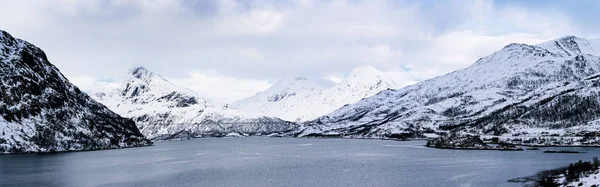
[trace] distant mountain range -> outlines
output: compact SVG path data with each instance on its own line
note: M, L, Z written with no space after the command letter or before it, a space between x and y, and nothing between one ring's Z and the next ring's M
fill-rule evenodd
M143 67L132 68L126 78L115 87L108 87L89 96L72 84L50 63L42 50L27 42L13 37L5 31L0 31L0 99L0 153L16 153L90 150L152 145L146 137L155 140L209 137L267 135L274 136L368 138L415 138L436 137L450 132L476 135L501 137L513 142L517 141L538 145L548 145L546 141L559 142L555 145L600 145L600 45L600 41L568 36L535 45L511 44L463 69L401 88L383 72L371 66L360 66L353 70L342 82L336 83L299 77L285 78L268 89L253 96L228 105L208 101L191 90L177 86L162 76ZM554 137L540 141L537 137Z
M56 67L49 62L44 52L37 47L23 40L12 37L9 33L0 30L0 116L0 153L56 152L104 149L153 145L141 134L133 121L122 117L108 109L103 105L95 101L81 91L64 77Z
M299 125L288 121L300 121L320 116L332 111L346 104L354 103L362 98L372 95L382 90L395 87L395 83L382 72L370 66L362 66L352 71L347 79L337 84L330 82L317 80L313 81L303 77L297 77L280 81L267 90L259 93L252 97L242 100L230 105L210 102L188 89L180 87L170 82L166 78L143 67L136 67L131 69L127 78L117 88L109 86L102 91L92 94L92 97L123 116L132 118L136 123L144 135L151 139L174 139L204 137L238 136L259 135L275 135L289 132L295 130Z
M457 71L396 90L386 90L353 104L342 107L331 113L306 123L292 135L300 137L315 136L327 136L356 138L395 137L432 137L449 130L466 133L486 135L539 137L551 135L556 136L576 136L585 137L594 136L600 129L600 40L589 40L572 36L567 36L536 45L511 44L492 54L478 60L469 67ZM580 143L589 140L585 138L579 138Z
M336 84L324 84L324 81L308 79L304 77L296 77L284 79L278 82L268 89L253 96L233 103L230 107L246 111L255 111L263 113L270 116L275 116L290 121L296 121L301 122L316 119L316 118L327 114L347 104L352 104L366 97L372 96L381 91L389 89L398 88L397 84L383 72L371 66L365 66L356 67L343 81Z
M143 67L136 67L131 69L127 78L116 88L108 87L103 91L92 94L93 98L102 103L114 111L126 117L132 118L136 123L144 135L151 139L159 140L168 139L233 136L266 135L287 132L296 128L296 124L273 117L268 117L258 113L245 112L229 108L225 104L211 103L199 96L195 92L178 86L170 82L160 75L150 71Z

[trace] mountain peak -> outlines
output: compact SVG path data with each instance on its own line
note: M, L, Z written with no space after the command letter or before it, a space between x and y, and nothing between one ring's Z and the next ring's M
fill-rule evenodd
M395 83L383 72L369 65L363 65L355 68L346 79L341 82L337 83L324 79L309 79L302 77L290 77L282 79L268 89L253 96L237 102L232 107L247 111L258 111L287 120L294 121L304 121L311 120L328 113L346 104L354 103L365 97L371 96L383 90L391 88L397 88Z
M2 38L6 36L7 35L11 36L9 35L11 34L9 34L5 31L3 30L0 30L0 38Z
M307 80L307 78L305 77L296 77L295 80Z
M167 80L167 79L156 73L142 66L136 66L130 69L129 70L129 75L131 75L133 80L134 79L138 79L142 81L147 84L173 84ZM165 83L160 83L163 82Z
M0 30L0 46L7 46L12 47L10 48L19 47L15 45L19 45L20 42L28 43L24 41L13 37L12 35L7 32L3 30ZM4 49L3 49L0 47L0 50L6 50Z
M581 40L585 40L585 39L577 37L578 36L571 35L568 35L561 37L555 40L566 41L572 41Z
M578 51L581 52L580 50L581 45L589 45L587 40L583 38L579 38L575 36L569 36L569 35L553 40L557 43L560 43L562 46L567 48L570 50Z
M383 72L376 68L370 65L361 65L356 67L351 71L350 75L354 75L369 74L382 74Z
M289 76L291 77L286 77L276 82L275 85L282 85L299 84L304 84L301 82L312 82L312 80L306 77L299 76L293 77L295 76Z
M600 116L590 111L590 117L584 118L568 116L562 117L565 111L587 111L591 108L599 108L586 104L587 100L597 101L596 92L600 89L590 80L600 72L600 60L597 55L600 51L600 47L597 40L588 40L572 36L566 36L537 45L532 45L513 43L494 53L484 57L469 67L398 89L383 92L343 107L313 121L307 122L297 130L299 137L307 136L338 135L345 137L385 137L398 132L417 132L423 129L454 130L471 134L484 134L498 136L507 135L518 136L525 135L533 137L548 131L563 136L570 134L578 134L579 128L583 132L589 128L589 124L599 120ZM370 79L354 78L363 85ZM427 133L418 132L413 136L422 136Z
M307 78L305 77L299 76L297 77L290 77L282 79L281 80L277 82L266 91L269 92L273 92L278 94L281 92L295 92L320 89L323 87L313 80Z
M516 48L514 47L528 46L527 44L517 43L511 43L503 47L503 49Z
M95 101L66 79L60 71L48 61L44 52L36 46L21 39L15 38L5 31L0 31L0 68L3 72L0 76L0 82L2 82L2 98L0 104L0 127L2 131L0 135L0 153L55 152L119 148L151 145L152 143L143 137L134 122L111 111L103 105Z
M4 38L4 37L8 38L13 39L12 35L11 35L7 32L3 30L0 30L0 38Z
M396 83L389 77L388 77L386 73L370 65L361 65L352 70L352 71L348 76L340 85L368 85L375 84L381 86L390 87L395 87ZM379 85L383 83L384 85Z
M536 45L536 46L544 48L548 50L553 53L557 54L564 57L570 56L574 56L582 54L600 55L600 46L584 38L577 37L577 36L568 35L552 40Z
M129 69L129 77L121 82L119 87L105 87L103 92L101 92L94 94L95 99L114 109L118 109L117 113L130 108L119 108L118 106L125 100L131 104L139 104L144 105L149 103L153 103L157 105L183 108L195 105L198 107L206 107L210 104L198 95L192 90L175 85L159 74L151 71L144 67L138 66Z
M134 67L129 70L129 74L137 78L142 79L149 77L151 77L153 74L153 72L152 72L146 68L142 66L137 66L135 67Z

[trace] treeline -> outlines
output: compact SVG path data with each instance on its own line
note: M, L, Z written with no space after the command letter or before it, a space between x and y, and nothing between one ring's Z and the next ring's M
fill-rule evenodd
M454 127L469 126L484 130L481 133L497 135L501 135L510 132L505 126L517 125L526 125L532 127L547 127L551 129L562 129L587 123L595 119L600 118L600 93L596 92L592 92L587 95L580 95L567 93L544 99L532 105L527 105L520 103L509 105L490 114L470 122L453 126ZM455 114L461 111L454 109L447 112L450 114ZM569 92L574 92L574 90L569 90ZM523 102L529 101L525 99Z
M600 160L596 157L595 156L591 162L590 161L582 162L582 160L579 160L578 162L570 164L568 168L567 169L567 173L565 174L567 181L574 181L575 179L579 179L582 175L586 176L597 170L600 165Z
M562 174L566 178L565 183L576 181L576 180L594 173L599 169L600 165L600 161L598 157L594 157L592 161L585 161L579 160L578 162L570 164L568 167L566 167L550 170L545 171L538 173L539 178L536 182L536 186L553 187L557 187L562 185L557 183L556 179L561 177Z

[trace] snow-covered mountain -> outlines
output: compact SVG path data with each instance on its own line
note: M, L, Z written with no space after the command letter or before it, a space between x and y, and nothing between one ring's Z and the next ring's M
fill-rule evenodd
M238 101L231 105L234 108L246 111L254 111L264 113L272 116L276 116L289 121L303 121L312 120L318 117L329 113L347 104L351 104L356 102L363 98L371 96L383 90L394 88L398 87L396 83L383 72L371 66L364 65L356 68L350 73L346 79L336 84L331 83L327 85L324 81L312 80L302 77L288 78L280 81L270 88L251 97Z
M103 105L93 100L66 79L55 66L50 63L42 50L26 41L12 37L9 33L0 30L0 116L0 153L52 152L59 151L70 151L104 149L142 146L151 145L150 141L143 137L133 121L122 117L108 109Z
M269 117L256 113L243 112L229 108L225 105L209 102L202 98L192 91L173 84L160 75L150 71L143 67L136 67L131 69L126 79L117 88L107 87L104 91L92 94L92 97L123 116L133 118L143 134L152 139L174 139L196 137L211 137L247 135L265 135L290 131L297 125L274 117Z
M568 36L537 45L517 44L507 45L499 51L478 60L467 68L396 90L386 90L351 105L345 106L329 114L303 125L294 135L299 136L384 137L424 137L436 131L453 130L471 133L493 135L536 136L552 135L579 136L600 130L600 46L597 40L588 40L572 36Z

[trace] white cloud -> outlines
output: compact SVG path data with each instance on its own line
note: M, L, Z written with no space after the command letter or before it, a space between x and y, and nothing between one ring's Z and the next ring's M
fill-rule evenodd
M247 79L242 79L226 76L214 71L191 71L186 78L171 78L167 77L168 80L179 86L185 87L193 90L202 96L212 100L226 103L230 103L243 98L249 97L261 91L265 90L272 85L266 81Z
M329 77L328 75L325 79L329 80L335 83L339 83L343 81L345 79L337 76L331 75Z
M57 4L55 8L57 11L69 16L76 16L81 13L86 12L98 13L98 12L102 11L100 8L99 4L103 2L96 0L78 1L80 0L56 0Z
M275 31L281 23L283 19L283 14L278 11L274 10L262 9L264 10L254 10L250 11L247 15L244 15L237 19L241 22L235 26L241 26L243 30L251 31L259 33L267 33Z
M246 10L238 3L234 1L222 1L220 5L220 16L216 20L215 28L218 33L235 35L244 34L267 34L276 31L279 27L284 19L285 15L280 11L270 7L262 7Z
M551 38L544 38L541 36L523 33L513 33L505 35L495 36L491 36L471 30L465 30L448 33L435 38L432 47L422 52L428 54L425 59L441 63L453 65L470 65L477 59L481 57L486 56L494 52L511 43L523 43L536 44Z
M364 46L359 46L357 51L363 61L367 62L378 63L391 63L398 62L399 58L402 57L402 53L390 49L389 45L385 44L386 45Z
M478 59L491 54L499 50L503 47L511 43L515 43L536 44L570 34L578 33L575 26L571 25L569 20L565 19L567 16L558 11L550 11L552 12L529 10L512 6L497 6L490 2L484 1L464 7L465 11L471 18L456 29L429 37L423 42L428 44L426 47L416 50L410 55L405 55L404 61L416 72L410 72L415 76L416 80L421 80L441 75L470 65Z
M91 93L105 89L117 88L120 84L116 82L103 81L98 79L94 77L84 76L72 76L68 78L70 82L71 82L83 91L86 92Z
M395 81L398 86L402 87L410 85L415 83L418 82L414 80L415 78L413 73L409 72L402 72L393 71L389 72L386 72L386 75Z
M289 75L326 78L335 81L358 65L370 64L388 71L397 72L393 77L407 84L466 67L482 56L488 55L509 43L536 43L565 35L598 34L590 32L581 32L580 25L574 25L571 17L559 9L523 6L484 0L460 1L335 0L331 1L293 0L286 1L264 0L251 1L221 0L190 1L186 0L151 0L139 1L117 0L93 0L85 1L63 0L0 1L0 29L4 29L16 36L27 40L44 49L50 59L62 72L85 90L94 88L99 77L119 77L129 68L135 65L142 65L152 69L159 69L164 76L178 78L182 86L190 87L217 100L229 101L264 89L270 82ZM211 91L203 85L211 85L218 89ZM217 81L221 85L231 85L229 88L218 88ZM191 72L186 76L182 76L182 72ZM207 69L218 73L207 73Z
M239 51L240 55L253 59L257 59L260 60L265 58L259 50L255 48L240 48Z

